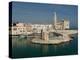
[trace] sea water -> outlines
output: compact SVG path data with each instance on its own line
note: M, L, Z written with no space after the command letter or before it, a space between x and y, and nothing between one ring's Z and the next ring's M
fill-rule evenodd
M67 55L73 55L78 54L78 40L77 33L72 40L68 42L63 43L55 45L49 45L39 44L35 44L31 42L31 39L27 38L29 39L25 38L13 37L12 40L12 57L15 58L22 58L33 57L37 57L50 56L54 56Z

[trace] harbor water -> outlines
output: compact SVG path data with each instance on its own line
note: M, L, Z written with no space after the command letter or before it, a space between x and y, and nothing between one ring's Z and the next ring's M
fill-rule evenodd
M12 57L15 58L24 58L33 57L37 57L50 56L56 56L69 55L73 55L78 54L78 38L76 34L75 36L72 40L68 42L62 43L55 45L50 45L36 44L32 43L30 38L26 39L26 38L15 37L17 36L13 37L12 38Z

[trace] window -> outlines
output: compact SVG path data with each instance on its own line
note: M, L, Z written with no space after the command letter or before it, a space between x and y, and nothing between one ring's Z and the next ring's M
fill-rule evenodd
M13 28L13 30L17 30L17 28Z
M22 30L19 31L22 32Z
M25 30L22 31L25 32Z

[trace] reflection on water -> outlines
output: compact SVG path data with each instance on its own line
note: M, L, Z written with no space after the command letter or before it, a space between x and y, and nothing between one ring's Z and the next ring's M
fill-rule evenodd
M64 43L63 43L56 45L45 45L37 44L33 44L30 39L27 40L26 38L22 39L21 39L18 37L13 37L12 40L12 47L13 45L12 52L13 58L17 58L26 57L34 57L47 56L51 56L64 55L68 55L77 54L77 37L75 37L72 41Z

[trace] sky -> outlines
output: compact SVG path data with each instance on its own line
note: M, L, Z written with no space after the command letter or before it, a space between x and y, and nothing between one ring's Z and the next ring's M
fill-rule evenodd
M78 6L74 5L64 5L54 4L50 4L36 3L22 2L13 2L12 5L12 22L21 22L25 23L40 24L50 24L54 23L54 12L56 12L57 16L57 20L60 21L64 19L66 19L70 21L70 27L73 28L77 28L78 26Z

